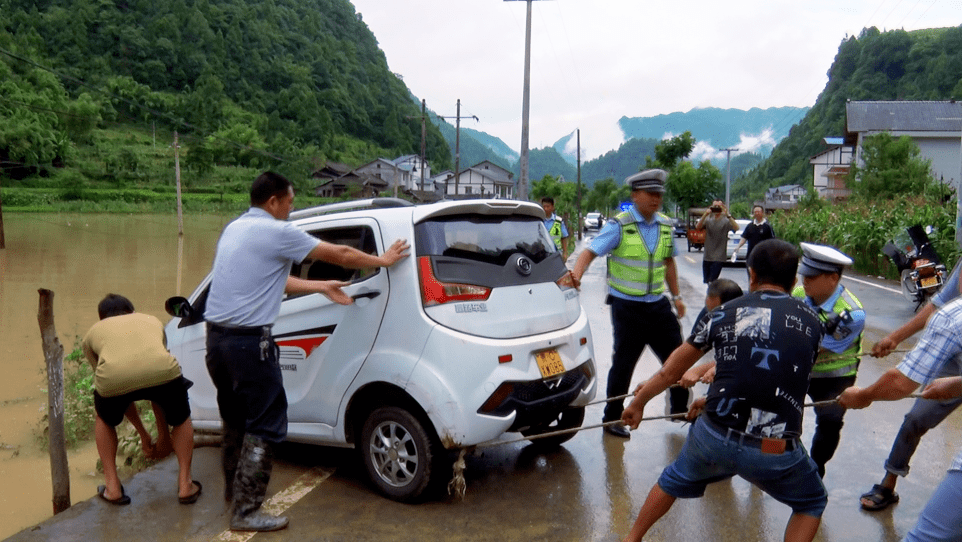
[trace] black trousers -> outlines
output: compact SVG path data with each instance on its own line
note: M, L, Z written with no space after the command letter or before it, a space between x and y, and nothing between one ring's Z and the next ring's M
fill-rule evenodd
M839 444L845 409L836 403L828 405L814 407L816 418L816 426L810 450L810 455L819 468L820 473L824 473L824 466L833 456ZM808 395L813 401L817 402L835 399L847 388L855 384L856 376L820 378L811 378L809 386Z
M287 400L278 359L278 348L269 333L265 336L246 333L237 333L208 325L206 362L208 371L217 390L217 401L221 417L227 429L256 436L272 444L278 444L286 438L288 421L287 416ZM266 349L261 347L262 339L267 341Z
M670 302L665 298L649 303L626 300L609 295L607 301L611 308L611 315L614 340L613 344L612 365L608 375L607 394L609 398L628 393L635 366L645 347L649 346L663 363L674 349L682 343L680 324L671 309ZM687 412L688 389L679 388L670 388L671 413ZM618 400L607 403L604 414L604 421L620 420L624 407L624 400Z

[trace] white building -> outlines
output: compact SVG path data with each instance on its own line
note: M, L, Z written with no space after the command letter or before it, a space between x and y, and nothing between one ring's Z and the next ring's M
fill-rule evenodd
M486 160L474 166L463 170L457 175L451 174L445 179L443 175L439 175L437 181L441 183L446 183L444 190L445 197L450 199L469 198L491 198L514 199L514 182L512 173L492 162Z

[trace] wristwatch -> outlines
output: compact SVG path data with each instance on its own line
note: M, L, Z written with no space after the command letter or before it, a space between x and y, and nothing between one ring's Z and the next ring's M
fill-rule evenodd
M672 295L672 299L673 301L677 301L682 300L682 296L679 294L675 295Z

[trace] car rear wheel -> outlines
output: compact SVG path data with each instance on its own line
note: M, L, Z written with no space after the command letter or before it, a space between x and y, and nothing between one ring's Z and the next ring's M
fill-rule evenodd
M585 414L585 407L575 407L562 410L556 419L548 423L520 431L523 436L530 438L543 434L556 431L581 427ZM531 439L532 444L547 449L556 448L574 437L578 433L575 431L571 432L547 437Z
M418 500L431 484L440 452L440 444L419 419L403 408L390 406L378 408L371 413L364 424L360 444L360 453L372 481L383 494L394 500L408 502Z

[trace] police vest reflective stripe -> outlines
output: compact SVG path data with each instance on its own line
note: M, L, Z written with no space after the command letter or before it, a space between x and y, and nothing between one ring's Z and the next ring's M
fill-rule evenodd
M828 351L821 351L816 359L811 378L828 378L852 376L856 375L862 352L862 334L860 333L848 348L840 353L836 353ZM845 311L861 310L862 306L858 299L843 287L842 293L835 302L831 313L818 310L819 319L823 324ZM798 286L793 291L793 297L805 297L803 286Z
M673 256L673 243L672 230L665 215L657 214L659 230L658 241L653 251L649 249L631 212L622 212L615 217L621 227L619 245L608 255L608 283L610 287L627 295L636 296L662 293L665 289L665 275L664 260Z
M549 230L549 233L555 244L557 248L561 249L561 239L563 238L562 231L562 222L560 218L555 218L554 222Z

